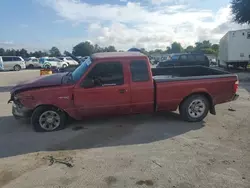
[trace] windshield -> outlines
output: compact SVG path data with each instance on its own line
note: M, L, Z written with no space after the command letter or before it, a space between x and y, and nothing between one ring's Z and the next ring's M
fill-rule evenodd
M89 57L83 61L79 67L75 69L72 73L72 78L74 81L75 82L79 81L82 76L88 69L92 62L90 57Z

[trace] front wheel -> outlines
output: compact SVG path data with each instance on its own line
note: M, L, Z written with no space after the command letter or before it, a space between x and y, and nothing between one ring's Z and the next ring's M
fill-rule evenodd
M199 122L203 120L207 115L209 110L209 106L210 106L208 99L205 96L201 95L193 95L189 97L181 104L179 111L180 109L180 113L183 119L190 122Z
M64 112L56 108L47 106L40 106L42 107L37 107L34 111L31 118L31 122L35 131L40 132L48 132L60 130L64 128L65 128L65 126L66 116Z
M62 68L65 68L69 65L64 64L63 63Z

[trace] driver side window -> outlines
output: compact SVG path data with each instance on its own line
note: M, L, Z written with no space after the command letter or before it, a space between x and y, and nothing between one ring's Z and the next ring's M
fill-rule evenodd
M95 87L99 87L113 85L122 85L124 84L124 80L123 69L122 64L118 62L108 62L106 63L102 63L96 64L88 74L85 79L86 80L94 80L95 86Z

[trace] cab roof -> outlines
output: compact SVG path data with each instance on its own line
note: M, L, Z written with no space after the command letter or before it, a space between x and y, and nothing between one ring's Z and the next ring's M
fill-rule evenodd
M132 58L139 57L145 57L143 58L147 57L147 56L139 52L105 52L101 53L96 53L91 56L93 60L94 59L105 59L120 58L127 58L134 57Z

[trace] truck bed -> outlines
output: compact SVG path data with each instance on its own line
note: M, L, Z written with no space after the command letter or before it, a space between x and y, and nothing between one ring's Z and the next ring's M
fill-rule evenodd
M231 73L213 68L211 68L203 66L184 66L182 67L176 67L156 68L152 68L152 72L153 78L156 82L162 82L172 80L186 80L207 79L222 77L227 77L236 76L232 74Z
M175 111L183 99L188 96L195 93L202 94L206 96L211 102L212 106L229 101L233 98L234 94L234 85L237 80L237 75L227 72L212 68L205 67L201 66L193 66L191 67L185 67L153 68L152 71L155 88L155 97L156 111Z

